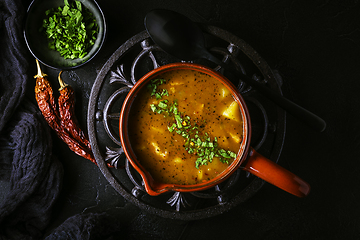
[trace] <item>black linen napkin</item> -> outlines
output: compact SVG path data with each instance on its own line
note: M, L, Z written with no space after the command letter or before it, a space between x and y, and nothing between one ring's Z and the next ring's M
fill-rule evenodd
M0 180L10 182L10 189L8 193L0 204L0 239L39 239L50 220L52 206L60 191L62 176L62 166L52 154L52 143L49 129L36 105L25 97L27 82L32 81L27 74L28 62L27 50L23 38L22 32L25 9L21 1L7 0L0 0L0 131Z
M0 0L0 181L10 181L10 190L0 204L0 239L48 239L106 239L124 227L106 213L76 214L67 220L46 237L44 233L51 222L51 214L53 206L60 193L63 174L62 165L52 153L52 142L50 130L34 100L26 97L27 84L31 85L27 89L33 89L35 81L28 72L29 63L36 70L35 62L26 47L22 32L26 9L30 1L12 0ZM33 90L27 94L34 97Z

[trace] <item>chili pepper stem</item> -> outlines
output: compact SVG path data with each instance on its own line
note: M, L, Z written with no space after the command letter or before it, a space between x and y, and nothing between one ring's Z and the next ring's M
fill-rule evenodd
M42 78L46 76L48 75L44 73L43 73L40 66L39 62L36 58L35 61L36 59L37 68L38 72L37 75L34 76L34 78Z
M60 91L64 88L68 86L66 83L65 84L61 77L61 73L64 71L60 71L58 78L58 80L60 85L60 89L58 90Z

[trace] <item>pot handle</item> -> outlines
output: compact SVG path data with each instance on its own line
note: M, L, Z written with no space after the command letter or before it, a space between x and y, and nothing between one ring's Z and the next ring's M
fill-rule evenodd
M310 191L310 185L306 182L294 174L277 164L258 153L252 148L250 148L247 161L245 165L244 170L280 188L296 196L300 197L304 197L308 195Z

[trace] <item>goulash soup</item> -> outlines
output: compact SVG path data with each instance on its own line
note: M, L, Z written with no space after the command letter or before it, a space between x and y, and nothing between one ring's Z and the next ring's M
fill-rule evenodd
M132 148L139 162L151 174L155 181L163 183L187 185L205 182L215 177L225 170L232 162L236 158L240 145L243 140L243 124L238 103L234 99L231 93L221 82L206 74L187 69L182 69L165 72L159 75L149 83L147 87L141 90L136 97L130 110L128 130Z

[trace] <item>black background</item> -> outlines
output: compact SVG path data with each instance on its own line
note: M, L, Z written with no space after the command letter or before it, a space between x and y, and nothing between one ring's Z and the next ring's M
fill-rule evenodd
M107 20L108 32L105 44L99 55L85 66L64 74L64 79L75 88L77 99L77 115L83 128L86 129L87 104L92 85L99 70L114 51L129 38L144 30L143 20L147 12L155 8L162 8L174 10L184 14L195 21L214 25L230 32L246 41L265 59L272 68L278 70L284 80L283 91L285 96L320 116L327 122L327 129L321 133L315 132L293 117L287 114L286 140L278 163L298 175L310 183L312 190L308 197L301 199L293 196L267 183L248 201L235 207L224 214L202 220L187 222L165 219L148 214L125 200L113 189L100 172L96 165L75 155L61 142L54 137L54 151L63 163L65 172L63 189L54 210L54 219L47 232L59 225L70 216L79 213L107 211L117 216L127 227L127 233L138 239L285 239L360 239L359 203L360 199L359 187L360 179L359 163L360 129L359 111L360 107L360 60L360 3L356 1L268 1L210 0L206 1L194 0L171 1L159 0L121 0L98 0ZM57 72L44 66L43 70L56 80ZM34 76L36 71L34 63Z

